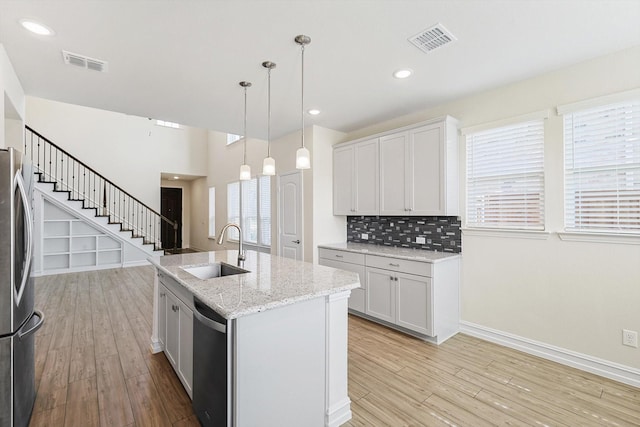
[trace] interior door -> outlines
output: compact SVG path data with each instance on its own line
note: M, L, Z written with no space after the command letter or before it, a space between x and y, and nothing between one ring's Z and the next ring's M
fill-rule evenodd
M179 222L178 223L177 237L172 226L165 221L161 221L161 239L163 249L182 248L182 242L181 238L182 234L182 188L175 188L161 187L161 214L171 220Z
M303 246L302 242L303 234L302 211L302 176L300 171L284 174L279 176L279 189L278 193L279 197L279 234L278 255L300 261L303 261Z

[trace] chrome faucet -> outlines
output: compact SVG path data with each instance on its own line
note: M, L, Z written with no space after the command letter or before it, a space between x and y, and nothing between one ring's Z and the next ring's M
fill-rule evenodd
M220 232L219 238L217 243L222 246L226 230L230 227L234 227L238 230L239 236L239 242L238 257L237 262L239 267L241 264L246 259L245 254L243 247L243 240L242 231L239 225L235 223L229 223L224 226Z

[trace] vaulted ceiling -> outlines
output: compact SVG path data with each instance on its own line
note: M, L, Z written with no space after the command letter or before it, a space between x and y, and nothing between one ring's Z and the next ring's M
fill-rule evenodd
M276 137L300 128L300 49L293 37L304 33L313 39L305 52L305 108L319 108L321 115L305 117L307 122L346 132L381 121L640 44L640 0L343 0L152 0L88 0L64 1L0 0L0 37L27 95L234 133L242 133L243 94L238 82L246 79L254 84L248 91L248 135L266 139L267 123L267 71L260 64L267 59L278 64L272 74L272 137ZM409 43L407 39L439 22L458 39L427 54ZM108 72L102 73L64 64L62 49L108 62ZM33 18L56 31L51 37L32 35L19 25L20 18ZM411 68L415 74L404 80L395 79L391 73L400 68Z

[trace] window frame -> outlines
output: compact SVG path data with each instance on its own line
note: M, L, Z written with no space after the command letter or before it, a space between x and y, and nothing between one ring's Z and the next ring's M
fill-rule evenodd
M216 205L215 200L215 186L213 186L208 188L208 239L216 239L216 222L215 220L216 216L215 209Z
M608 115L629 104L640 105L640 90L634 90L557 107L558 114L563 119L563 232L559 233L561 240L636 244L640 243L640 224L627 230L620 223L620 209L626 207L619 199L619 182L613 176L624 170L631 170L631 177L628 182L633 185L637 182L640 171L640 161L636 160L635 150L640 150L640 141L633 142L630 137L612 142L617 145L630 145L626 150L631 153L615 163L568 168L570 159L580 158L586 151L576 152L576 142L586 138L594 138L593 126L606 125L608 130L618 132L620 128L612 122L617 118L608 119ZM592 202L610 203L613 214L611 223L592 223L598 218L595 211L589 209L588 201L576 202L575 197L571 200L570 191L579 192L600 192L601 196ZM631 118L640 122L640 108L622 119L627 124ZM581 176L593 176L592 185L572 182ZM577 122L591 127L591 131L576 135ZM635 218L636 211L628 213L640 223L640 214ZM609 132L605 138L613 138L619 136ZM587 115L592 115L591 122L587 121ZM596 181L594 174L602 175ZM628 200L628 206L634 206ZM631 163L624 163L629 158Z
M465 182L465 224L463 232L470 235L484 234L499 235L504 234L509 237L546 238L549 234L547 230L548 222L547 210L545 148L546 120L549 115L548 109L520 116L465 128L461 132L466 137ZM470 156L474 153L470 152L474 137L489 136L494 132L496 141L500 141L499 133L522 128L528 136L526 128L534 124L533 130L540 133L540 140L535 140L531 147L535 154L536 170L523 169L519 174L511 173L497 174L483 178L494 185L502 181L505 188L513 187L512 181L514 177L519 175L525 177L532 176L536 179L531 180L537 187L538 193L531 192L528 184L523 187L523 198L529 197L530 194L538 194L538 198L534 205L539 222L522 221L513 225L504 223L497 220L493 222L476 221L470 222L470 209L475 203L470 201L471 191L478 187L470 184L470 179L475 179L480 186L481 174L470 178L470 172L473 167ZM505 198L510 196L508 192L502 195L493 195L498 204L504 204ZM514 144L511 144L514 149L521 148ZM527 217L518 217L519 221Z
M270 250L272 242L271 235L272 220L271 209L271 204L272 200L271 193L271 177L266 175L253 176L250 181L255 181L256 187L256 209L257 213L256 218L256 242L249 241L243 237L243 245L265 250ZM243 209L244 187L244 181L232 181L227 184L227 192L231 185L238 185L238 196L239 204L238 208L239 214L239 221L237 221L245 234L247 226ZM261 203L261 186L260 184L262 179L268 179L269 183L267 187L269 190L269 206L265 210ZM267 215L263 215L264 210L268 211L268 215L269 240L268 244L263 241L262 224L264 219ZM227 220L231 222L229 215L229 193L227 196ZM234 236L229 235L227 239L233 242L238 242L238 239L233 232Z

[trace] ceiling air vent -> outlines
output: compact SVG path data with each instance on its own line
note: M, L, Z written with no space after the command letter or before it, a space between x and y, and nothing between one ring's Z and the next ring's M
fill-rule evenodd
M420 49L425 52L429 52L433 50L457 40L457 38L450 33L443 25L438 23L434 26L422 31L419 33L408 39L411 43Z
M62 53L65 64L68 64L96 71L103 72L107 72L108 67L108 63L105 61L66 51L63 50Z

